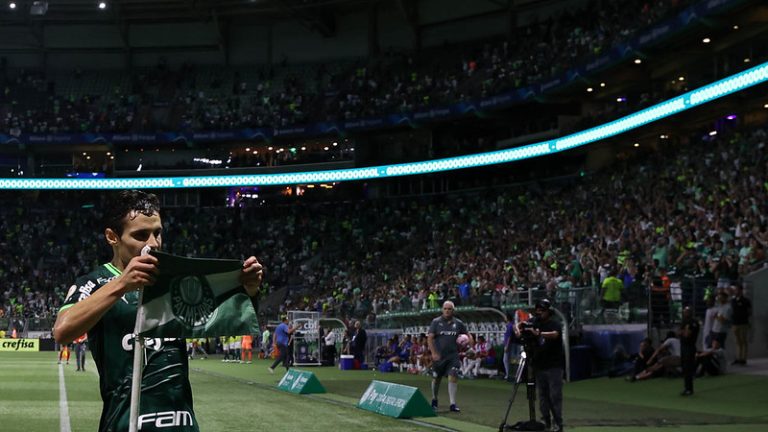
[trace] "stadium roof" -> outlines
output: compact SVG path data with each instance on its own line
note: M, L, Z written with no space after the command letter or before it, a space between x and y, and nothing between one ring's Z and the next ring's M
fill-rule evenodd
M125 22L130 23L153 22L183 22L208 21L221 18L245 18L262 23L280 19L291 18L313 22L317 25L327 25L325 17L339 12L363 8L373 0L104 0L105 6L102 10L99 6L100 1L92 0L55 0L47 1L17 0L13 9L8 6L0 7L0 24L28 25L32 23L76 24Z

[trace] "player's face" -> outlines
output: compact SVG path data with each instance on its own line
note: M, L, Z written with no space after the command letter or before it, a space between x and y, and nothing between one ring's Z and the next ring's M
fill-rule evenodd
M135 217L127 216L124 219L123 231L118 244L118 253L122 262L126 265L132 258L140 255L143 248L148 245L153 249L160 249L162 245L162 222L159 214L155 213L149 216L139 213Z
M450 319L453 317L454 311L454 307L449 305L444 305L442 309L442 316L446 319Z

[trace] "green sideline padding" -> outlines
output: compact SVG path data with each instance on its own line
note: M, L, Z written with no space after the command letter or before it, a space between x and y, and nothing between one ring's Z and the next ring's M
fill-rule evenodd
M292 369L286 372L286 373L278 384L278 389L289 392L299 394L326 393L326 389L322 385L313 372Z
M362 409L374 412L383 415L398 418L427 417L432 417L436 416L430 405L422 394L417 388L398 384L373 380L361 398L357 406Z

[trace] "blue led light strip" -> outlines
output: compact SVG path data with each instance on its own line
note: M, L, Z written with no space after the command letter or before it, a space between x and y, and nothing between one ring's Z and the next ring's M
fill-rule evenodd
M768 81L768 61L747 70L689 92L617 120L592 128L556 139L505 150L441 159L410 163L351 169L278 174L218 176L203 176L125 179L0 179L0 189L133 189L214 187L283 185L351 181L430 173L499 164L556 153L592 143L617 135L739 91Z

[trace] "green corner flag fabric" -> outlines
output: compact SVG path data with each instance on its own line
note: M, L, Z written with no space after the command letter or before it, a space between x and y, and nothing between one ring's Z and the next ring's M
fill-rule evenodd
M181 257L154 251L151 254L158 258L158 266L159 274L155 285L145 287L139 314L139 333L146 337L188 338L249 335L257 333L259 328L256 314L250 298L242 287L239 279L243 264L236 260L198 259Z

